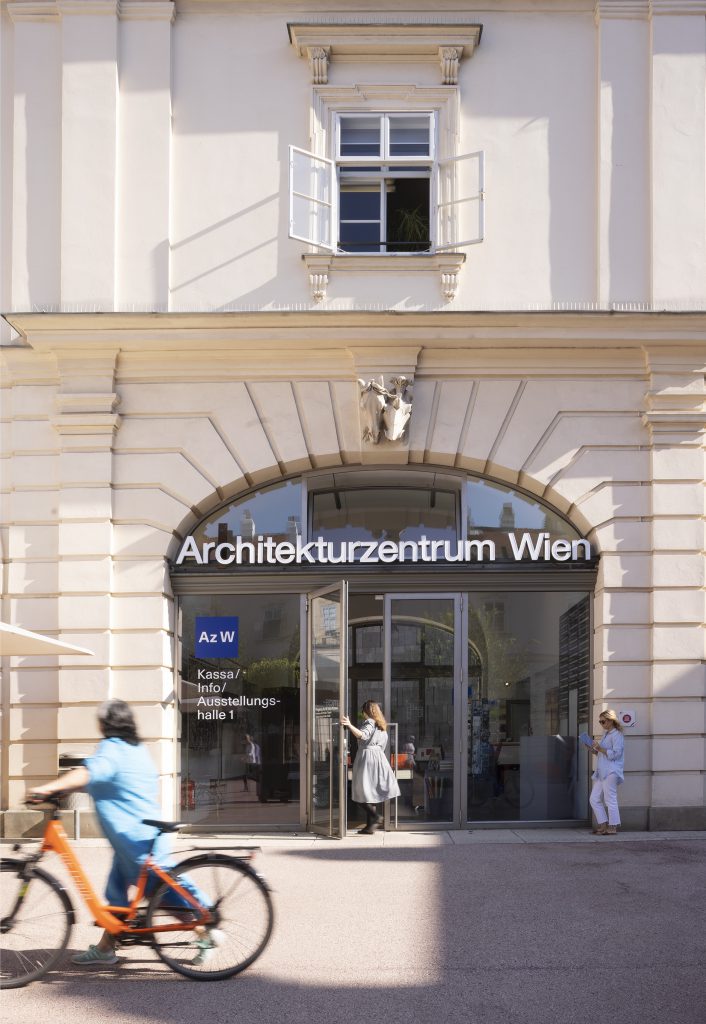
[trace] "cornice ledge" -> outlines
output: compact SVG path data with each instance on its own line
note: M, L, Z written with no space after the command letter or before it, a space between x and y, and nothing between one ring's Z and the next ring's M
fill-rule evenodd
M658 16L694 15L701 16L706 15L706 0L650 0L650 12L653 17Z
M32 0L32 2L11 2L6 4L8 15L13 23L37 22L49 22L58 21L60 16L55 0Z
M700 431L706 431L706 409L690 412L683 410L653 410L642 413L642 420L645 425L654 429L659 429L669 431L684 429Z
M706 0L596 0L595 9L595 21L617 19L646 19L662 16L706 15Z
M648 19L650 14L650 0L596 0L595 11L596 21L616 19Z
M119 0L119 16L121 20L150 21L166 21L173 24L176 16L176 3L172 0Z
M121 418L118 414L101 413L85 414L67 413L56 415L51 419L51 423L58 433L64 435L88 434L93 435L105 434L112 435L120 428Z
M458 274L466 259L466 254L457 252L367 255L363 254L331 253L322 254L316 253L302 254L302 259L309 273L312 296L316 303L326 299L330 273L334 271L345 271L351 273L422 273L435 272L439 273L442 292L446 300L450 301L455 297L458 284Z
M354 23L320 22L289 22L287 26L290 42L298 55L309 60L314 84L327 84L329 61L365 63L438 63L443 85L457 85L460 61L465 57L471 58L480 41L483 26L479 24L448 24L430 21L415 23L391 22L371 15L369 20Z
M85 393L72 392L58 394L55 400L55 409L59 415L69 414L73 416L97 415L112 414L120 403L120 397L115 393L95 393L91 392Z
M119 5L118 0L57 0L56 6L61 17L72 16L82 16L86 15L107 16L117 17Z
M57 21L66 16L87 15L119 16L121 20L161 20L173 22L176 14L176 3L172 0L15 0L6 5L9 16L14 23L30 22L48 22Z
M399 109L406 109L407 104L429 104L438 105L448 103L458 93L455 89L440 85L424 86L412 83L357 83L353 85L331 85L323 83L312 90L318 102L328 104L345 103L349 108L382 101L388 106L392 103L399 105Z

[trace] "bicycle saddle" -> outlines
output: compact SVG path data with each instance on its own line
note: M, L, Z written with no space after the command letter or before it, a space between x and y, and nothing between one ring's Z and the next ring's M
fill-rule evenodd
M157 828L159 831L164 833L177 831L184 826L182 822L168 822L151 819L142 819L143 824Z

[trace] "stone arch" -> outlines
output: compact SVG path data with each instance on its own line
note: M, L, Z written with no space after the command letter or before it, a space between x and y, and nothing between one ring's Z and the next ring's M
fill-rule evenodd
M207 500L200 501L198 509L192 509L174 529L165 556L172 564L184 539L211 515L216 513L221 508L225 509L279 484L306 478L307 473L283 474L273 467L272 478L260 481L257 485L238 489L226 488L228 497L223 497L223 493L214 492L211 503ZM520 475L507 470L497 477L469 471L467 477L499 485L545 507L550 512L556 513L582 536L588 538L594 528L583 514L564 499L560 493L537 484L533 487L529 486L533 481L526 479L514 481L510 478ZM371 469L384 475L386 471L402 469L400 465L377 465L372 467L362 463L339 467L352 475L358 470L368 473ZM407 468L429 473L450 471L448 466L425 464L407 463ZM600 555L600 543L591 541L594 551ZM463 478L463 466L453 472Z

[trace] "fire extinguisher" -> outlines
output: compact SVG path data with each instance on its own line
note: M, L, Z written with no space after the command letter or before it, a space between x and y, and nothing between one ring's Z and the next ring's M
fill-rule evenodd
M195 782L190 778L188 777L181 782L181 805L182 809L195 810Z

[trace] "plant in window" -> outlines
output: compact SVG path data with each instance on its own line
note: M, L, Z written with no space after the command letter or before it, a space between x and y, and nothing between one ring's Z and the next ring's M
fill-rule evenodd
M429 245L429 219L421 205L411 209L400 209L396 211L394 230L395 237L394 241L398 244L415 244L424 243L424 247Z

